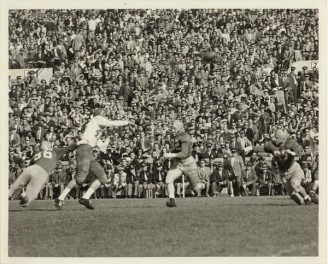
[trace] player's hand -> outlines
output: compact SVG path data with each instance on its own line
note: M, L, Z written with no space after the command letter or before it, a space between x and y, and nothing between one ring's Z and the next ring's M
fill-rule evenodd
M128 125L130 125L134 127L136 127L138 126L134 123L130 121L128 121Z

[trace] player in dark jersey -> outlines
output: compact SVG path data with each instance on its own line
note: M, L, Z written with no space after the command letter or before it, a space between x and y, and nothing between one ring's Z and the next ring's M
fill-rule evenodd
M192 156L192 142L190 141L190 137L184 130L182 122L178 120L174 120L172 129L175 137L175 147L173 153L165 153L163 158L170 158L175 160L166 177L166 181L169 198L169 201L165 204L169 207L175 207L176 205L174 197L174 181L178 179L183 174L187 176L195 193L199 196L201 192L205 187L198 176L196 160Z
M73 151L76 147L76 145L72 144L67 147L62 148L58 147L52 148L50 142L43 141L41 145L41 151L33 156L31 160L30 166L23 170L23 171L16 180L11 187L9 191L9 198L13 197L17 197L21 191L23 187L27 185L25 193L21 194L20 205L25 207L35 199L48 179L48 177L51 172L56 166L59 159L65 154L69 151Z
M296 156L301 156L303 151L301 146L295 141L287 138L287 133L284 131L279 129L276 132L274 141L269 141L265 143L263 147L259 146L251 146L244 148L245 153L251 150L255 152L265 151L265 152L273 154L278 166L280 175L287 192L292 199L298 204L301 205L305 204L307 205L312 204L310 196L306 193L305 189L301 186L302 178L304 177L304 173L300 166L298 162L294 161Z

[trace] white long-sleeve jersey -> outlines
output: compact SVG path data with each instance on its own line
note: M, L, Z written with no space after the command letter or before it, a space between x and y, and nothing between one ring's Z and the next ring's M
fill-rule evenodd
M98 139L100 138L101 134L100 135L101 127L99 126L104 126L108 127L113 126L115 127L128 125L130 123L127 121L112 121L102 116L98 115L98 116L93 117L86 126L85 132L83 133L82 138L78 143L78 145L83 144L87 144L91 146L91 147L95 147L97 144Z

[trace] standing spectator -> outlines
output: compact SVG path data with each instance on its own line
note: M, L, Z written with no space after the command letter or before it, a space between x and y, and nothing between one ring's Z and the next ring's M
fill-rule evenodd
M235 185L234 188L236 191L236 195L241 196L241 191L240 193L241 187L241 180L242 172L244 169L244 163L241 156L239 156L236 149L231 149L232 156L227 160L227 167L229 171L229 172L232 176L234 184ZM234 195L235 194L231 194L232 198Z

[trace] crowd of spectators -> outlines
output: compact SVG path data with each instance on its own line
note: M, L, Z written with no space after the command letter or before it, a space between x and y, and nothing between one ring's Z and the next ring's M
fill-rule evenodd
M48 80L38 78L38 70L30 70L27 74L10 80L9 91L10 106L9 117L9 148L10 170L9 185L16 178L39 148L42 141L49 141L55 146L63 146L79 139L85 123L91 116L95 107L106 107L108 119L117 120L128 119L136 123L137 127L109 128L103 133L101 141L110 141L106 149L94 148L94 155L103 165L108 175L108 184L102 186L96 196L101 197L114 197L117 192L124 190L122 195L141 197L145 189L155 190L154 194L165 195L165 175L172 161L163 159L163 153L174 150L174 141L170 132L171 121L177 118L182 120L193 141L193 155L199 164L199 174L206 184L205 196L218 195L218 188L227 187L230 195L260 194L262 186L266 185L269 194L284 193L274 162L263 153L246 157L242 149L249 144L260 145L273 138L276 129L283 129L303 147L304 155L299 159L310 181L309 171L316 175L318 154L309 137L311 131L318 132L318 112L319 68L304 66L299 72L292 64L298 61L318 60L318 9L279 9L243 10L237 9L151 10L141 9L109 10L10 10L9 15L9 69L30 69L53 68L53 76ZM53 189L59 192L74 175L76 167L74 153L70 153L58 166L50 178L39 198L53 198ZM228 165L231 156L239 156L241 161L241 172L236 174ZM243 177L250 167L254 173L252 180ZM181 182L177 182L177 196L181 195ZM228 173L216 173L222 169ZM72 197L80 195L78 190Z

